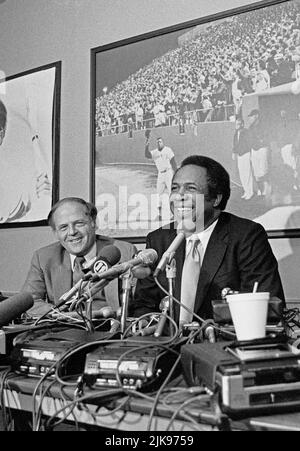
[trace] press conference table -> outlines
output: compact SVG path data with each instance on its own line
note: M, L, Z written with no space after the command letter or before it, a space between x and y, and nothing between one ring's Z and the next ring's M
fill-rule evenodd
M167 429L173 414L177 407L176 404L169 406L159 401L151 421L151 431L167 431L179 433L201 431L235 430L242 431L300 431L300 412L253 417L237 421L229 420L225 429L216 424L217 420L214 412L210 406L202 402L200 404L194 403L189 407L189 415L193 418L192 422L179 415L170 428ZM93 429L105 429L121 431L147 431L153 402L147 400L131 397L124 405L124 395L107 402L99 408L96 400L86 401L84 409L76 407L70 415L61 413L56 416L74 424L76 418L77 423ZM18 411L33 413L33 391L39 379L15 375L8 380L4 391L3 402L6 407ZM40 406L42 414L50 417L67 403L59 387L54 385L50 389L48 394L44 397ZM74 390L67 386L64 390L66 397L72 399ZM40 400L37 395L36 400L38 405Z

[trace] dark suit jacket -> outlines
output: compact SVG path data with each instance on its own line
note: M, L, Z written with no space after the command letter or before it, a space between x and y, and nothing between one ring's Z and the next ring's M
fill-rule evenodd
M72 274L70 255L58 241L36 251L33 256L27 278L21 290L31 293L35 301L35 305L30 311L30 313L41 314L45 312L45 299L51 304L56 304L61 296L72 287ZM97 256L105 245L113 245L119 248L121 255L120 263L129 260L135 255L136 251L135 246L128 242L116 240L103 236L97 235ZM119 298L118 279L113 279L104 289L107 303L116 311L119 306Z
M258 291L269 291L271 296L277 296L284 302L284 295L277 263L268 241L267 235L262 226L252 221L223 212L220 216L217 224L210 238L201 267L195 302L195 312L203 318L212 318L212 309L211 300L221 299L221 290L226 287L242 292L252 292L255 281L259 282ZM138 280L134 298L130 307L130 314L135 317L149 312L158 311L160 300L166 295L157 286L151 274L147 279ZM171 229L166 227L158 229L147 236L146 247L155 249L158 253L158 262L176 236L175 224L171 224ZM175 255L176 265L176 274L174 296L180 301L181 279L182 271L185 255L185 241L177 250ZM164 271L159 274L159 282L168 290L168 283ZM175 314L178 318L179 307L175 303Z
M233 154L237 154L241 156L251 151L250 139L248 130L246 129L241 129L240 131L236 130L234 135L233 144ZM238 137L238 132L240 132L239 135L239 140Z

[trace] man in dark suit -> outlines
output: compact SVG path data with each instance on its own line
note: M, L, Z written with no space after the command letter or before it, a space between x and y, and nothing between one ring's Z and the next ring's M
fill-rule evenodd
M183 241L175 253L176 267L176 274L174 296L182 302L182 294L185 289L183 278L184 267L187 260L186 244L195 237L200 240L199 255L199 271L194 298L193 311L204 318L212 318L212 300L221 298L221 292L223 288L228 287L239 292L252 292L255 282L258 282L258 291L269 291L271 296L278 296L284 303L284 294L278 270L278 266L268 241L267 235L262 226L250 220L241 218L225 212L226 205L230 195L230 180L227 171L217 162L207 157L197 155L188 157L182 162L173 179L170 200L171 208L174 214L175 223L156 230L147 236L146 246L157 250L159 260L177 235L176 224L183 220L192 220L196 226L193 234L187 233L187 240ZM166 295L156 284L152 275L137 282L134 300L131 304L131 315L138 316L149 312L158 311L160 301ZM163 270L157 278L163 287L168 291L168 281ZM179 308L175 303L175 318L179 319Z
M252 170L251 159L251 148L249 134L248 130L244 126L244 122L242 118L237 118L236 123L236 130L234 135L232 156L234 161L237 161L240 179L244 192L242 196L243 199L248 200L252 198L254 194L254 179Z
M31 293L35 301L34 307L29 312L37 315L42 314L49 310L49 304L57 304L61 296L72 288L74 283L75 263L76 257L83 257L82 264L84 268L99 255L104 246L111 245L118 247L121 253L120 262L130 260L136 253L135 247L128 242L115 240L101 235L96 235L96 223L97 211L96 207L80 198L70 197L61 200L54 205L48 217L48 221L58 241L40 249L34 253L26 280L22 290ZM115 311L119 308L119 292L118 279L114 279L104 289L104 293L99 293L99 298L97 302L97 308L108 305Z

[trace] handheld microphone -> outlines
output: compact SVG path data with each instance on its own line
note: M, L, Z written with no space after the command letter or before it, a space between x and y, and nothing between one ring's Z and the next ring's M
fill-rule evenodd
M116 318L116 312L109 306L105 306L101 308L100 309L93 312L93 317L98 318L105 318L103 319L112 318Z
M0 327L7 325L13 320L17 318L33 306L34 302L33 298L31 294L26 292L24 292L15 295L5 300L0 303Z
M161 315L155 331L154 334L155 337L160 337L163 331L166 321L166 316L168 312L169 306L169 297L167 296L163 298L160 304L160 309L162 310L162 314Z
M63 294L60 298L59 302L57 303L57 307L61 306L73 297L81 287L83 282L94 278L98 276L98 272L106 271L109 268L114 265L120 260L121 256L120 250L116 246L112 245L107 245L100 250L99 256L93 264L93 269L81 279L67 292Z
M149 265L155 262L157 258L157 254L155 250L151 249L146 249L138 254L138 256L128 261L114 266L100 274L94 276L97 282L93 284L90 288L89 292L85 292L80 296L79 303L84 302L95 295L98 291L103 289L112 280L125 272L130 269L134 266L143 265Z
M115 318L117 317L117 313L109 306L105 306L97 310L93 311L92 314L92 319L102 319ZM80 319L80 315L76 312L74 311L63 313L55 311L50 315L54 318L61 318L59 317L66 318L75 318Z
M132 268L132 275L137 279L143 279L149 276L151 273L152 272L149 266L140 265ZM136 258L138 258L139 254L144 251L140 250L135 257Z
M133 267L140 265L152 265L156 261L158 257L157 252L153 249L145 249L138 254L138 256L126 262L118 264L103 272L97 275L97 280L101 281L102 280L111 280L120 275L124 273Z
M157 326L155 325L153 326L151 326L141 329L137 335L145 336L152 335L156 330Z
M211 321L210 323L208 320L207 325L204 330L204 335L207 340L211 343L215 343L216 342L215 329L213 326L214 323Z
M163 269L164 270L166 266L171 260L179 247L183 241L195 231L195 224L192 220L189 219L181 221L178 225L177 230L177 235L168 248L164 253L153 274L155 279Z

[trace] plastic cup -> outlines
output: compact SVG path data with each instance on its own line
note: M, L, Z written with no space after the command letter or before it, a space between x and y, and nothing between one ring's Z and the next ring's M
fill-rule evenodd
M266 337L266 329L268 308L268 304L270 296L269 292L252 292L248 293L241 293L229 295L226 296L237 338L240 341L244 341L262 338Z

